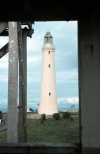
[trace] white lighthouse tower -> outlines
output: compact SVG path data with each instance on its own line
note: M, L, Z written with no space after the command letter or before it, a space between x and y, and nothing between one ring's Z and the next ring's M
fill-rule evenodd
M46 115L50 115L54 113L58 113L57 99L56 92L56 84L55 67L54 54L55 48L53 44L53 38L51 34L49 33L51 32L47 32L45 36L44 37L44 44L42 48L43 59L42 60L42 72L41 87L40 102L38 110L38 113L41 114L45 113Z

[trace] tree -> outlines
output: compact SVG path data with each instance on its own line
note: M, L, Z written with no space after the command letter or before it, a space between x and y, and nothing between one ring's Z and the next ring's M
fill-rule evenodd
M42 114L41 117L44 122L46 119L46 114Z

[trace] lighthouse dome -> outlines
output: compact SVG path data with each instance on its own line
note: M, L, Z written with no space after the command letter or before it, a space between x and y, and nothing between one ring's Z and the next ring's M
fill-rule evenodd
M48 31L47 31L44 37L44 44L48 43L53 44L53 38L50 32Z
M49 50L54 51L55 49L54 45L53 44L53 38L50 32L48 31L47 31L44 37L44 44L42 48L43 51Z

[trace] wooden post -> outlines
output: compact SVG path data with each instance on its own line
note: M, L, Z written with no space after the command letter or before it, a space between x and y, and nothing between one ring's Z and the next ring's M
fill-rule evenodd
M17 107L18 91L18 41L17 26L17 22L9 22L9 66L8 87L8 112L7 129L7 142L17 142Z
M23 32L24 33L23 36L23 43L22 41L22 37L21 22L18 22L18 34L19 38L18 36L19 40L18 38L19 46L19 108L18 106L19 110L19 116L18 131L18 142L27 142L27 121L26 123L27 119L27 110L26 112L27 108L27 88L26 84L27 80L25 79L27 79L26 75L27 77L27 72L26 74L27 68L26 69L27 65L26 62L27 62L26 58L27 60L26 53L26 45L27 31Z
M25 123L24 134L26 134L25 139L26 143L27 141L27 29L26 27L23 31L22 39L23 41L23 52L24 64L23 62L24 68L24 79L25 83L24 81L25 85L25 96L24 109L24 121Z
M94 11L92 10L93 11L88 13L83 16L80 16L79 23L78 21L79 43L79 92L80 112L80 116L81 128L80 126L81 132L82 152L82 154L99 154L100 152L100 21L99 14L100 16L100 11L97 11L99 12L95 14L91 13Z
M4 45L0 50L0 60L7 52L8 54L8 43Z
M22 39L23 41L23 50L24 64L24 72L25 86L25 98L26 96L25 102L26 100L25 104L26 108L26 113L27 111L27 29L26 27L23 31Z

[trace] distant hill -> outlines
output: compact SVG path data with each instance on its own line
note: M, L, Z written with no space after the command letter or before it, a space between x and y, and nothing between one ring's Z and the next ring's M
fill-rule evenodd
M59 104L58 106L59 110L69 110L71 107L71 105L74 105L77 110L79 110L79 104L71 104L68 103L64 104Z
M61 104L59 104L58 107L59 110L69 110L72 104L73 105L75 106L75 109L79 110L79 104L73 104L65 103L67 104L63 103ZM31 106L26 107L29 108L30 108L32 112L33 111L36 112L37 108L31 105ZM0 111L6 111L7 113L7 107L2 107L1 106Z
M7 108L6 107L2 107L1 109L0 107L0 111L6 111L7 113Z

